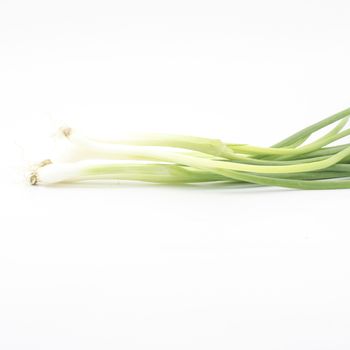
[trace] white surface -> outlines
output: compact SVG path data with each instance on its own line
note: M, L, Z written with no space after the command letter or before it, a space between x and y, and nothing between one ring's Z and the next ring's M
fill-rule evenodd
M50 155L51 136L55 125L62 122L91 131L107 132L111 135L132 131L157 131L219 137L225 140L268 145L298 129L349 106L350 56L349 2L345 1L78 1L17 1L1 0L0 5L0 109L1 133L0 296L0 349L19 349L350 349L350 316L349 191L308 192L278 189L236 189L222 186L192 187L173 187L133 184L118 184L114 186L77 186L54 188L30 187L22 182L22 166Z

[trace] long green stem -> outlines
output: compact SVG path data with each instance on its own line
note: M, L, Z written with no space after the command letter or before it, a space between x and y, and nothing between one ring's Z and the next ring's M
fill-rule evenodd
M301 160L310 159L316 157L321 157L333 155L346 148L350 146L350 143L346 143L348 144L344 144L335 146L325 147L313 152L311 152L307 154L298 155L293 158L293 160ZM279 157L277 159L275 158L273 159L278 161Z
M348 117L340 121L338 125L328 133L322 137L315 141L307 145L297 148L285 148L261 147L246 145L240 145L228 144L229 148L236 152L245 154L256 155L278 155L287 156L278 159L288 159L289 157L308 153L319 149L324 146L325 146L334 141L349 135L350 133L350 129L345 130L340 133L339 131L344 127L348 120Z
M107 159L124 159L137 160L156 161L174 163L185 165L192 167L206 170L215 169L223 169L237 171L261 173L273 174L284 173L291 173L312 171L324 169L333 165L339 162L346 157L350 155L350 147L347 148L328 158L310 163L306 163L286 165L259 165L245 164L234 162L220 161L190 156L173 152L164 152L140 149L135 147L122 149L118 146L110 145L102 145L96 142L91 141L79 136L75 133L71 133L69 139L79 147L84 149L87 154L91 154L97 157L101 157Z
M216 157L220 157L238 161L243 161L247 158L236 153L258 156L267 156L271 155L275 156L286 156L287 159L293 156L311 152L320 148L326 145L334 140L341 129L346 125L348 119L344 111L328 119L328 122L322 124L318 123L318 126L309 127L308 131L303 133L295 139L290 139L288 148L282 147L280 142L278 147L260 147L248 145L232 144L226 144L217 139L213 139L178 135L156 134L150 134L129 139L123 140L116 140L96 139L90 138L91 141L100 143L111 144L137 145L142 146L155 146L180 148L205 153ZM297 146L305 141L314 131L320 127L324 127L329 121L334 122L338 117L340 120L339 124L327 134L310 144L297 148ZM340 133L338 139L347 135L346 133Z
M146 134L148 135L143 135L129 139L115 140L88 138L86 138L93 142L107 144L131 145L138 146L148 146L169 147L185 149L198 152L216 157L220 157L230 159L235 159L236 155L225 143L218 139L214 139L181 135L159 134Z
M259 184L266 182L282 186L286 180L294 180L294 182L287 182L288 186L298 184L296 181L302 180L306 182L322 179L338 179L345 178L350 176L349 166L341 171L321 171L304 173L272 175L268 174L263 176L258 174L251 174L247 177L245 173L223 170L208 171L172 164L162 164L158 163L150 164L143 164L117 163L112 161L104 162L80 162L64 164L56 164L51 162L45 162L40 164L32 175L31 180L33 184L39 183L46 184L87 181L116 180L139 181L156 183L177 184L224 181L224 182L243 183L245 182Z
M253 183L260 185L284 187L288 188L310 190L318 190L341 189L350 188L350 179L334 180L306 180L284 179L252 174L232 171L222 170L218 170L217 173L236 180Z
M335 114L318 122L311 125L305 128L304 128L288 137L271 146L276 148L279 147L284 147L289 145L301 139L306 136L308 136L317 131L337 121L349 116L350 114L350 108L348 108Z
M146 164L112 163L114 162L106 164L98 164L86 167L81 173L81 178L85 180L98 179L112 179L134 181L139 181L159 183L191 183L215 181L223 181L228 179L221 175L189 167L172 164ZM330 172L327 176L333 176Z

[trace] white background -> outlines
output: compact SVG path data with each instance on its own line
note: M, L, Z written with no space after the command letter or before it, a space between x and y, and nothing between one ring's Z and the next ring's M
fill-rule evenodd
M303 127L349 106L350 56L349 1L296 0L292 1L90 1L74 0L50 1L0 0L0 153L1 157L0 218L0 348L5 350L20 349L270 349L350 349L350 268L349 191L300 191L280 189L237 189L228 186L176 187L135 184L118 184L106 186L30 187L23 180L23 169L31 162L51 156L53 129L62 122L93 132L99 130L110 135L133 131L150 131L189 134L221 138L226 141L269 145Z

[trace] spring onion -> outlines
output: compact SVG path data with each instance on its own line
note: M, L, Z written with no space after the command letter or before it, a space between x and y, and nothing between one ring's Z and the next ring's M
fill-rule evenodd
M341 140L350 135L350 128L346 128L350 113L350 108L307 127L269 147L224 142L218 139L178 135L160 134L150 134L124 139L104 139L87 136L74 129L66 127L59 130L60 137L70 145L69 152L64 154L56 161L46 160L33 167L30 176L31 184L51 185L58 183L70 183L86 181L139 181L156 183L177 184L214 182L245 183L263 186L276 186L299 189L331 189L350 188L350 142L339 145L332 145L336 141ZM333 129L311 142L307 142L315 133L334 123Z

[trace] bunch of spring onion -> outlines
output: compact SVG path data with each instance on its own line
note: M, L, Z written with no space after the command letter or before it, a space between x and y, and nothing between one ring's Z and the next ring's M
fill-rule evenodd
M119 140L94 138L83 134L74 129L66 127L60 129L59 134L71 144L70 152L63 157L63 161L53 162L48 159L33 167L30 176L31 185L41 184L45 185L86 181L116 180L139 181L156 183L177 184L215 182L246 183L258 185L273 186L301 189L337 189L350 188L350 143L341 143L335 146L331 144L350 135L350 128L346 128L350 112L349 108L303 129L270 147L261 147L243 144L225 143L217 139L163 134L154 134ZM308 141L312 135L331 124L331 129L312 142Z

